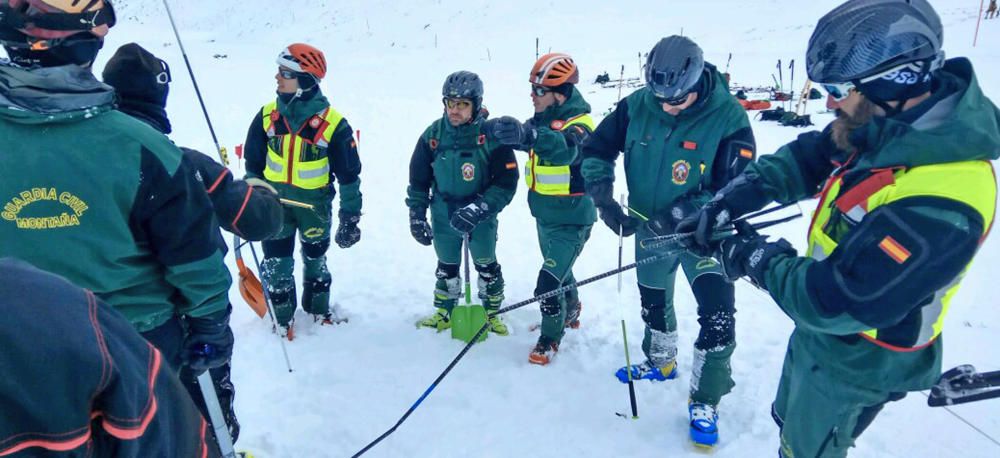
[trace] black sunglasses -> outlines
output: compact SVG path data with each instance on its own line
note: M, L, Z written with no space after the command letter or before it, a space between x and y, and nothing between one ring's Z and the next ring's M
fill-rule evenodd
M532 85L532 91L534 95L538 97L542 97L551 92L553 91L543 86L536 85Z

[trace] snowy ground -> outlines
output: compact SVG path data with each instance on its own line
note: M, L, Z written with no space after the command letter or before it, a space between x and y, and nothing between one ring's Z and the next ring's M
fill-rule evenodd
M334 297L350 317L350 324L321 329L301 317L297 340L287 346L295 372L288 373L270 323L257 319L232 289L237 344L233 366L243 433L237 448L252 450L259 457L348 457L391 426L457 353L463 343L413 327L414 320L431 311L434 253L410 240L403 201L409 156L418 134L441 113L440 86L446 74L461 68L478 72L486 83L486 104L494 115L511 114L523 119L531 115L527 74L534 60L536 36L542 51L570 52L582 68L582 92L601 116L616 99L618 91L588 84L600 72L638 76L639 57L661 37L682 32L702 44L708 60L724 68L729 52L734 83L770 85L775 61L782 58L786 83L789 59L796 59L795 87L805 82L804 53L814 22L839 1L762 0L758 1L474 1L307 0L218 2L172 0L173 10L221 142L230 148L242 142L255 110L274 96L274 55L289 42L305 41L324 49L331 67L323 90L361 133L365 210L362 241L351 250L330 249ZM490 340L474 348L398 431L368 454L381 457L538 456L675 456L695 453L687 443L686 410L692 344L697 332L695 304L688 288L679 281L676 300L681 333L680 380L660 385L636 384L641 419L634 422L614 415L628 409L627 389L611 375L623 362L619 303L613 278L580 290L585 305L581 330L569 332L554 363L547 367L529 366L526 357L537 336L527 330L540 317L536 305L506 315L514 335ZM775 456L778 433L768 414L791 324L766 295L741 282L737 288L739 347L733 361L736 388L722 403L720 457ZM1000 457L1000 448L944 410L927 408L924 396L916 393L888 407L861 440L852 457ZM111 32L102 60L109 58L117 46L134 40L171 63L175 80L169 105L177 143L210 152L213 147L160 1L119 0L122 23ZM946 366L972 362L981 370L1000 370L1000 356L988 350L1000 343L1000 318L990 286L991 269L1000 266L1000 237L994 236L983 248L953 306L946 329ZM971 56L987 95L1000 95L1000 61L994 44L1000 41L1000 21L985 21L977 48L971 47L979 1L935 1L946 27L945 48L950 56ZM531 296L540 259L523 186L501 218L499 250L510 303ZM582 279L616 267L616 237L599 222L575 272ZM952 410L994 437L1000 437L999 403L995 401L956 407ZM629 272L622 295L633 358L639 359L641 326L634 272ZM766 154L793 138L800 130L754 121L760 152ZM771 231L803 248L806 218ZM824 125L832 116L820 114L813 119ZM821 100L808 107L820 111Z

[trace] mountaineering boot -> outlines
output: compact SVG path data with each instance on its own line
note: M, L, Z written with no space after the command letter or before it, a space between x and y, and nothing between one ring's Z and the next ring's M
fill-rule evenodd
M439 332L449 329L451 327L450 314L445 308L438 308L436 312L418 321L416 324L418 328L424 327L428 328L435 329Z
M334 324L332 313L328 312L323 314L312 314L313 320L315 322L319 322L321 326L332 325Z
M488 319L487 318L488 327L488 331L500 336L505 336L509 335L509 330L506 324L504 323L499 315L494 315L495 309L487 309Z
M672 361L658 368L648 360L642 363L631 365L631 376L632 380L639 380L662 381L675 379L677 375L676 362ZM616 377L623 383L628 383L629 379L625 366L616 371Z
M530 363L540 365L547 365L558 350L558 342L544 335L541 335L533 349L530 353L528 359Z
M582 303L577 302L575 306L567 305L567 309L565 321L565 328L574 329L579 329L580 325L579 317L582 311Z
M282 338L286 338L289 342L294 340L294 317L286 324L279 324L272 330Z
M695 446L705 448L712 448L718 441L718 415L715 407L707 404L693 402L689 401L690 437Z

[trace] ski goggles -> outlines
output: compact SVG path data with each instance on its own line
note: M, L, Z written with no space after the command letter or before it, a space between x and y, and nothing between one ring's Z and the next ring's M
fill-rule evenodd
M826 92L832 97L834 101L839 102L847 98L850 94L850 90L856 90L856 86L850 82L846 82L844 83L825 83L821 85Z
M543 86L537 85L532 85L532 94L538 97L542 97L551 92L552 92L552 90Z
M688 95L691 93L686 93L682 95L674 98L667 98L658 96L654 96L658 102L662 104L667 104L673 106L681 105L687 101Z
M472 102L466 99L450 98L443 98L442 100L446 108L451 109L455 109L456 107L460 109L464 109L472 106Z
M279 68L278 72L281 77L288 80L295 79L297 78L296 72L292 70L283 68Z

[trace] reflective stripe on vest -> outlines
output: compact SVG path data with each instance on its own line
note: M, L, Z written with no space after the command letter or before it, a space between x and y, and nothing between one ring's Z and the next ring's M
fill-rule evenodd
M276 101L263 106L262 113L263 127L269 139L278 138L279 151L272 149L273 143L269 141L264 176L268 181L288 184L305 189L319 189L328 185L330 169L328 154L317 159L306 161L302 160L302 153L308 144L318 148L327 148L338 124L344 117L331 107L329 107L308 120L296 130L291 129L285 118L278 113ZM305 138L299 135L301 131L315 121L320 124L312 126L319 130L315 138ZM275 128L277 122L284 123L288 133L278 135Z
M829 257L838 246L838 241L830 237L824 230L829 223L835 206L850 222L857 223L865 216L879 206L908 198L926 196L949 199L963 203L975 209L983 217L984 231L981 242L989 231L995 216L997 193L996 180L991 163L987 161L968 161L954 163L927 165L910 169L874 170L872 176L854 186L841 195L842 175L831 177L823 190L809 232L809 245L808 252L815 260L823 260ZM917 340L912 347L900 347L878 340L878 330L872 329L858 334L864 338L876 344L894 351L915 351L930 345L940 335L950 303L968 269L968 264L964 270L945 286L935 292L932 301L921 308L922 320Z
M563 196L578 195L571 192L572 171L570 165L541 165L540 160L533 149L529 152L529 158L525 165L525 182L530 190L540 194L547 195ZM589 114L585 113L566 121L558 130L563 131L576 124L592 133L595 129L595 123ZM561 122L555 120L553 124Z

